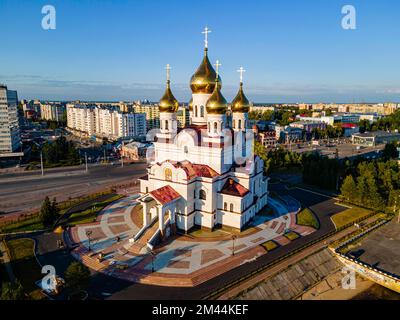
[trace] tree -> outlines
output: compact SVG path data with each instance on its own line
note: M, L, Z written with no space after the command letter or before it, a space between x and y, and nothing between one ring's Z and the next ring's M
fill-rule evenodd
M65 273L66 286L71 290L76 292L77 291L83 290L88 286L90 279L90 270L85 266L79 262L72 262L68 267Z
M9 282L5 282L2 284L0 300L21 300L25 298L24 290L21 284L17 279L14 283Z
M46 197L42 204L39 216L40 216L40 219L45 226L48 226L52 224L57 216L58 212L57 205L54 198L53 203L51 203L48 196L46 196Z
M383 156L386 160L398 158L399 154L397 150L397 144L392 142L393 143L387 143L383 151Z
M59 214L59 210L56 199L54 196L51 206L51 207L53 218L54 221L58 216Z

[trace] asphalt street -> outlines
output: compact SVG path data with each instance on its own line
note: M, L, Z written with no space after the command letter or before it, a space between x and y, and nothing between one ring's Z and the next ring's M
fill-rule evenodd
M147 165L146 163L136 163L123 166L117 165L107 165L91 166L86 173L84 167L78 168L66 168L46 171L43 177L37 172L10 173L0 175L0 211L5 212L5 215L14 214L18 214L24 211L39 207L46 196L53 197L57 197L58 201L66 200L70 197L72 198L98 191L112 185L130 182L145 174Z

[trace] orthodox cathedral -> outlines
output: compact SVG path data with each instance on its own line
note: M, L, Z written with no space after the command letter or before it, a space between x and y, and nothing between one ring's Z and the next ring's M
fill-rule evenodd
M205 42L204 55L200 65L191 78L190 85L192 96L189 106L191 124L186 127L178 130L177 121L178 102L172 93L170 81L170 68L167 64L167 75L166 90L159 103L160 119L160 130L154 142L154 157L148 169L148 174L140 179L140 190L141 196L138 200L143 207L143 221L144 229L157 223L162 236L167 236L179 229L185 232L196 226L211 230L217 226L221 226L240 230L267 204L267 194L268 180L263 174L263 160L253 154L253 132L248 127L248 113L250 104L243 91L243 68L240 68L240 83L238 93L228 108L228 104L221 92L222 82L219 73L219 62L217 61L215 70L208 59L208 37L209 29L205 27Z

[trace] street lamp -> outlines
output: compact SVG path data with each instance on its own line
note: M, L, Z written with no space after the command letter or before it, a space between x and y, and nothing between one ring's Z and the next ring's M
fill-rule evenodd
M91 248L90 237L92 233L91 229L90 231L89 229L87 232L86 230L86 235L88 238L88 251L91 251Z
M237 237L236 235L232 235L232 256L236 255L235 254L235 240Z

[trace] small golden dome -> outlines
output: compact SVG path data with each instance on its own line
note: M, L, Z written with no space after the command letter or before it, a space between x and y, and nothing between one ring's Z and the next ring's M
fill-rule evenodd
M241 81L239 90L236 96L233 100L231 105L231 109L232 113L248 113L250 108L250 104L248 100L243 91L243 84Z
M188 106L189 106L189 111L193 111L193 98L191 98L191 99Z
M174 96L170 88L170 82L168 79L167 83L167 87L163 96L160 100L159 103L159 111L162 112L169 113L173 113L177 111L179 106L178 102Z
M204 93L209 94L213 93L216 82L216 73L210 62L208 58L207 52L207 48L205 48L204 58L203 58L202 62L194 74L191 78L190 83L190 87L193 93ZM218 75L218 84L221 89L222 83L220 78Z
M206 104L207 115L208 114L225 114L227 110L227 102L220 91L219 81L217 81L217 86L214 86L214 90L211 96L208 100Z

